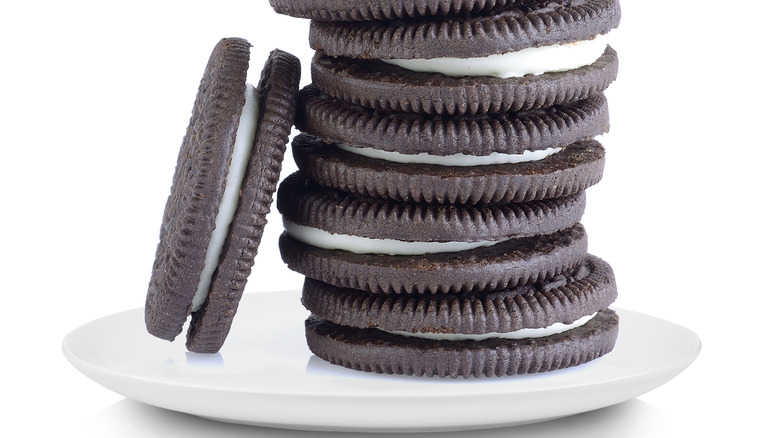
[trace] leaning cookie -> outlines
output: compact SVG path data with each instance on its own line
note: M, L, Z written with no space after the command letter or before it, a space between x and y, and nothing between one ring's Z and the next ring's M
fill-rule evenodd
M277 50L271 53L257 88L245 83L251 45L242 38L222 39L213 50L198 91L189 126L181 147L171 190L165 209L156 256L146 300L146 327L152 335L171 341L181 332L188 316L192 316L187 336L187 348L193 352L214 353L220 349L228 333L256 253L279 176L282 159L292 124L300 74L300 62L293 55Z

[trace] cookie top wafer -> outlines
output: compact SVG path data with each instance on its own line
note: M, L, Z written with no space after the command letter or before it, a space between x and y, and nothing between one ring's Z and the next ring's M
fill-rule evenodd
M304 283L302 302L313 314L340 325L362 328L379 328L390 331L466 334L504 333L529 328L542 328L558 323L570 323L607 307L617 298L617 290L612 269L606 262L594 256L589 256L585 263L554 278L537 283L504 290L479 294L446 294L394 295L373 294L358 290L339 288L308 278Z
M170 196L167 202L146 302L146 325L150 334L173 341L192 312L192 320L188 333L187 348L192 351L210 353L218 351L227 335L255 255L279 176L280 167L293 119L300 72L300 62L293 56L281 51L272 52L266 64L258 89L246 84L250 44L241 38L221 39L212 53L199 88L189 126L181 147ZM230 212L229 202L235 202L235 215L222 217L219 211ZM243 157L235 155L240 148L247 152ZM224 244L216 236L224 232ZM241 195L228 195L230 188ZM207 267L215 264L212 274ZM200 297L199 289L208 293Z
M296 117L296 127L300 130L317 136L329 143L342 143L350 146L371 148L408 154L424 153L441 156L462 153L472 155L487 155L494 152L512 154L563 146L608 132L609 118L607 100L602 92L583 100L542 109L481 116L441 116L377 111L334 100L312 86L306 86L299 94L298 113Z
M323 51L316 52L312 62L312 84L331 97L357 105L383 111L392 111L434 114L482 114L529 110L581 100L605 90L616 79L618 68L618 59L615 51L609 47L594 63L567 71L504 78L489 76L466 76L458 77L437 73L416 72L378 60L365 60L328 56Z
M294 17L305 18L320 21L360 21L401 19L425 16L462 16L479 13L514 4L523 0L384 0L378 1L356 0L270 0L270 4L276 12Z
M618 0L564 0L555 2L544 0L523 1L511 8L498 8L495 12L463 19L459 18L380 21L368 22L335 22L315 21L311 22L309 40L311 48L323 51L329 55L368 59L422 59L442 57L466 58L513 52L528 48L588 40L605 33L617 26L621 15Z
M560 151L537 161L473 166L449 166L395 162L363 156L326 143L308 134L299 134L292 142L293 156L300 170L309 178L320 184L365 196L408 202L425 202L467 204L523 202L571 195L596 184L602 177L605 161L605 149L595 140L587 140L568 145Z

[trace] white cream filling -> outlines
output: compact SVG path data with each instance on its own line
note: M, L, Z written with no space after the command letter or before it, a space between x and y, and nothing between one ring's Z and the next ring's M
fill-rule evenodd
M563 149L551 147L543 150L531 151L525 151L520 154L510 154L494 152L488 155L482 156L468 155L461 153L443 156L433 155L427 153L407 154L391 151L385 151L372 148L357 147L341 144L336 144L337 147L343 150L370 158L405 164L429 164L454 167L460 167L505 164L513 164L541 160Z
M528 48L519 51L476 58L455 58L447 57L427 59L382 59L386 62L410 70L419 72L440 73L450 76L458 77L467 76L492 76L501 78L520 77L527 75L537 75L549 72L555 72L571 70L594 63L603 53L607 45L606 35L599 35L593 39L570 43Z
M225 190L219 204L219 209L207 249L204 269L201 273L197 290L192 303L192 311L198 310L206 299L214 272L218 264L220 255L237 208L240 191L254 143L259 114L259 97L257 91L251 84L247 84L245 94L245 102L241 113L235 142L228 171Z
M522 339L539 338L565 332L574 329L583 325L595 317L596 313L581 318L570 324L558 323L542 328L527 328L511 332L501 333L494 332L482 334L455 334L441 333L419 332L393 331L385 331L389 333L410 337L415 337L433 340L456 341L471 340L480 341L497 338L518 340Z
M334 249L347 251L360 254L412 255L462 251L496 244L504 240L490 241L462 242L420 242L370 238L365 237L333 233L312 227L299 225L283 218L283 226L290 236L304 243L324 249Z

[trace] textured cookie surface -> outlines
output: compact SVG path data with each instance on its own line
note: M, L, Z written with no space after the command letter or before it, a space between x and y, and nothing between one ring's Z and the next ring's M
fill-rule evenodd
M256 256L281 171L281 167L295 112L295 105L300 76L300 62L294 55L275 49L269 56L257 87L260 98L260 113L254 147L242 187L238 206L230 232L223 248L221 261L214 274L209 294L200 309L193 313L188 332L187 345L189 350L199 352L215 352L220 349L226 338Z
M384 111L391 111L436 114L482 114L529 110L581 100L605 90L616 78L618 69L618 59L615 51L609 47L595 63L569 71L509 78L499 78L486 76L454 77L436 73L422 73L410 71L382 61L331 57L320 51L316 53L312 61L312 81L316 87L331 97L357 105Z
M513 203L493 205L453 205L406 203L356 196L311 183L299 173L293 173L280 184L277 206L284 219L299 225L316 228L331 233L378 239L425 242L458 242L493 241L510 238L525 237L551 233L574 226L581 218L585 208L585 192L580 192L572 196L526 203Z
M587 258L587 236L581 223L573 227L550 235L512 239L489 246L458 252L408 255L360 254L342 250L323 249L303 243L283 232L279 242L282 258L289 268L306 276L336 286L378 293L464 293L503 289L536 282L553 277L581 264Z
M270 0L270 4L276 12L294 17L305 18L320 21L355 21L388 20L420 17L421 16L462 16L479 13L494 9L512 5L523 0Z
M521 202L572 195L601 181L605 163L605 150L596 140L586 140L566 146L563 150L539 161L511 164L504 164L463 167L398 163L370 158L343 150L334 145L329 145L308 134L300 134L292 141L293 156L300 170L310 178L320 184L365 196L403 201L467 204Z
M474 155L487 155L494 152L514 154L563 146L607 132L609 127L607 101L603 92L577 102L542 109L482 116L455 116L451 117L376 111L336 101L308 85L300 92L296 125L299 130L315 135L330 143L342 143L350 146L371 148L408 154L427 153L434 155L448 155L459 153Z
M312 49L325 51L328 55L367 59L402 59L448 57L464 58L469 57L479 57L521 50L527 48L586 40L607 32L618 25L621 14L618 0L530 0L509 8L500 8L495 12L463 19L425 19L398 21L352 22L335 22L313 21L310 26L309 42Z
M505 290L475 294L443 294L393 295L376 294L350 289L338 288L308 278L304 283L302 302L306 308L319 317L339 325L360 328L379 328L392 331L472 334L503 333L528 328L547 327L559 322L570 323L607 307L617 298L617 290L612 269L606 262L594 256L589 256L585 263L548 280Z
M239 120L245 99L246 79L249 57L249 43L241 39L225 39L218 44L207 67L196 101L191 121L181 149L171 195L166 206L158 249L146 303L147 331L161 338L172 340L179 334L192 309L192 302L205 261L205 256L223 191ZM257 131L237 209L205 302L193 315L187 335L187 348L193 352L212 353L220 349L228 333L256 253L279 176L280 166L293 120L300 73L300 62L292 55L275 50L268 59L258 89L260 108Z
M200 274L205 264L206 252L215 221L228 170L228 166L245 97L246 72L248 68L250 44L242 39L224 39L214 48L201 81L189 124L180 151L169 198L165 207L159 241L146 301L146 324L149 332L164 339L173 340L180 332L190 312Z
M493 339L482 341L434 341L396 335L374 329L360 329L340 326L316 317L310 317L306 322L307 343L314 354L331 363L358 370L377 373L453 377L485 377L545 372L579 365L603 356L613 349L617 338L619 317L613 310L605 309L584 325L576 329L543 338L523 340Z

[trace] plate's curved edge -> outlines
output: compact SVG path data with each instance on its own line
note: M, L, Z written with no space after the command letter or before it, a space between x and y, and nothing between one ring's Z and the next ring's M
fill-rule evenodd
M79 371L94 381L109 389L122 395L154 406L226 422L306 430L338 431L377 431L462 430L478 428L499 427L497 421L487 424L465 423L455 427L445 424L434 415L428 416L430 420L405 427L377 422L351 423L348 418L338 419L322 417L318 418L275 419L272 412L262 412L259 416L250 409L230 417L223 415L208 415L213 413L184 408L168 401L162 402L148 396L141 397L130 395L117 387L128 383L134 378L124 373L113 373L81 356L72 344L76 336L91 325L139 310L135 309L97 319L70 331L63 339L61 347L66 359ZM626 315L626 319L643 318L653 324L663 324L679 333L684 333L691 348L682 356L647 375L611 382L612 388L601 388L613 391L608 394L602 394L598 403L583 401L594 389L594 385L584 384L574 392L560 388L555 391L523 394L504 393L495 398L505 401L517 396L516 402L526 401L530 397L536 401L564 396L580 398L579 405L571 407L568 412L539 410L535 413L515 414L515 418L504 418L499 422L503 425L515 425L541 421L591 411L632 399L661 386L678 375L694 362L702 348L701 339L691 330L678 324L637 312L621 309L616 309L621 316ZM235 396L216 389L168 385L167 391L203 392L214 391L223 392L222 398ZM288 398L287 402L305 403L323 399L299 394ZM352 399L326 396L331 402L341 400L358 407L367 400L362 398ZM275 394L255 394L266 402ZM156 382L145 381L147 385L166 385L165 382ZM245 398L254 394L240 394ZM485 397L485 392L474 397ZM389 398L378 397L378 402ZM278 292L276 298L287 292ZM353 411L348 417L355 416ZM267 299L274 299L270 294Z

